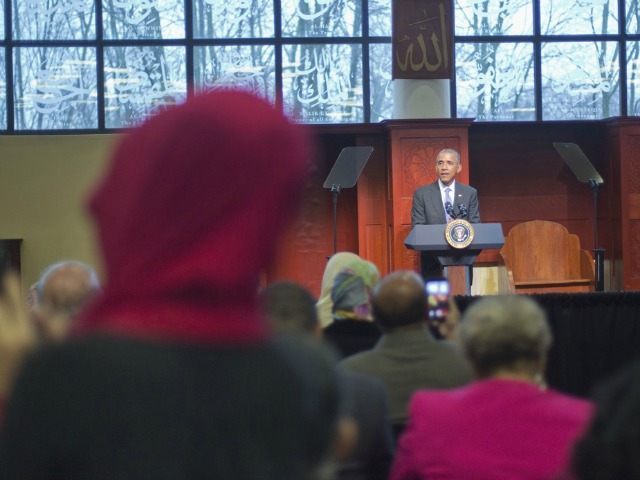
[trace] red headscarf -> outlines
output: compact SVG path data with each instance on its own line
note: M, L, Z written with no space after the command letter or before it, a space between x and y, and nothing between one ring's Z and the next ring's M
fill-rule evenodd
M300 127L295 126L266 102L247 93L222 91L195 96L184 104L160 113L129 134L118 147L107 174L90 200L90 210L97 222L106 268L104 294L79 322L76 333L103 331L131 336L166 340L239 343L260 341L267 333L255 306L259 274L272 260L277 241L297 204L303 185L308 149Z

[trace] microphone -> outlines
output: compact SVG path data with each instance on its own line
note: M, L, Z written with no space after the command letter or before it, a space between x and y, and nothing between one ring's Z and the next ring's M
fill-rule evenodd
M468 216L468 212L467 208L464 204L460 204L458 207L458 218L467 218Z
M451 203L452 202L446 202L445 205L445 211L448 216L452 219L455 219L456 217L454 213L453 207Z

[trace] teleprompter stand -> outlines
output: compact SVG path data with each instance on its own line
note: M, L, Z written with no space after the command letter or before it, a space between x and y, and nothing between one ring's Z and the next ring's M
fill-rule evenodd
M593 198L594 219L593 228L593 238L595 265L595 291L604 291L604 259L605 249L598 246L598 199L599 187L604 183L602 178L578 145L574 143L553 142L553 146L580 182L587 183L592 192Z
M333 200L333 253L337 253L337 208L339 195L344 188L350 188L354 187L360 175L371 155L374 149L370 146L354 146L343 148L333 166L322 187L328 189L332 192Z
M477 256L484 249L494 249L501 248L505 242L501 224L497 223L481 223L472 225L476 233L470 245L462 249L453 248L447 242L445 236L446 225L442 224L434 225L415 225L404 241L405 247L419 251L427 251L437 257L441 265L447 267L448 276L452 270L462 272L463 285L450 284L454 295L470 295L470 284L468 276L468 267L473 265Z

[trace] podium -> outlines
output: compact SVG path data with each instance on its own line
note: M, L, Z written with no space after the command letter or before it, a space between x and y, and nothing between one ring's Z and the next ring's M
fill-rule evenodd
M480 223L473 225L475 234L471 243L463 249L454 248L447 243L445 235L446 224L430 225L415 225L404 241L405 247L418 251L426 251L436 256L440 264L447 268L447 277L451 284L451 292L456 295L465 294L470 295L470 281L467 267L472 266L476 258L483 249L497 249L503 247L504 239L501 223Z

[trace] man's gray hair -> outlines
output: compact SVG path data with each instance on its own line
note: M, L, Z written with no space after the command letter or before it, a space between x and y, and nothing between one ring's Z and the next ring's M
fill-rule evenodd
M461 158L460 154L457 150L450 148L445 148L441 150L437 153L436 159L436 163L441 154L450 154L454 155L456 159L458 164L461 164Z
M509 296L486 297L475 302L465 312L460 329L460 339L466 355L473 365L479 376L485 377L502 368L508 369L523 362L531 364L544 360L552 342L552 336L545 313L535 301L525 296L513 295Z
M45 286L47 281L51 275L61 268L70 267L76 267L83 270L87 273L89 281L89 290L95 292L99 291L101 287L96 271L93 267L83 262L75 260L66 260L57 262L46 267L42 272L35 286L38 303L42 300Z

